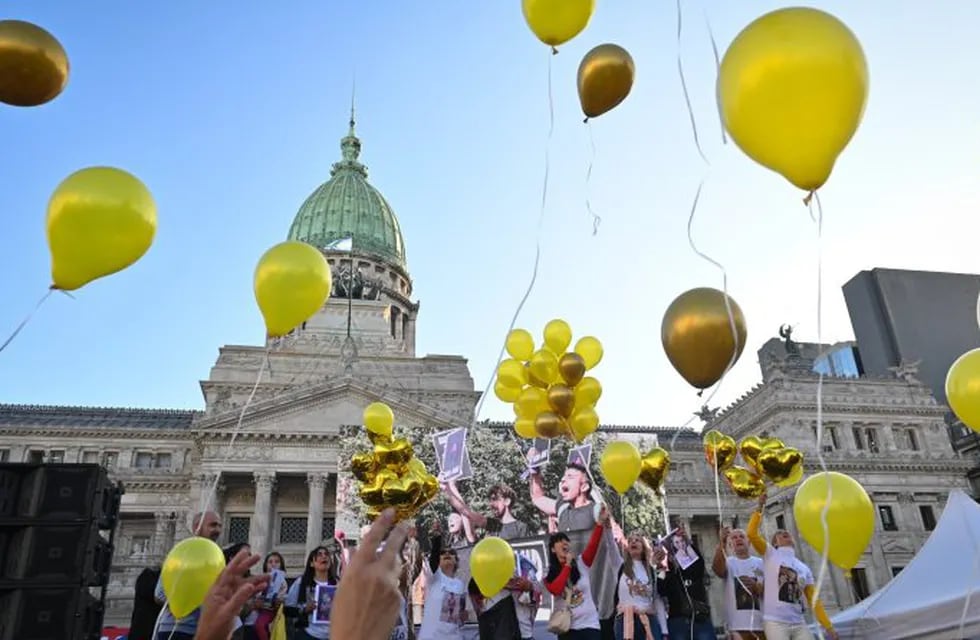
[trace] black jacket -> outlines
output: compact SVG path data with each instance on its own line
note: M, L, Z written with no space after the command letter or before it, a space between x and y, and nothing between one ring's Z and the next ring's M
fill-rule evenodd
M127 637L131 640L151 640L156 620L162 607L155 601L155 589L161 573L160 568L146 568L141 572L136 581L135 586L133 609L129 633Z
M707 589L705 562L702 554L698 550L694 549L700 558L685 570L681 570L672 557L668 564L668 570L664 579L657 582L657 592L667 600L669 618L694 618L700 621L710 620L710 610Z

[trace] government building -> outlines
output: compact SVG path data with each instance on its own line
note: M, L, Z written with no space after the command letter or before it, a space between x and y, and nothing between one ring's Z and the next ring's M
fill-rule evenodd
M206 503L225 520L222 543L249 541L256 552L281 551L289 568L301 567L307 552L339 528L356 538L358 523L343 519L346 478L337 469L343 433L360 424L363 407L377 399L391 405L403 426L441 430L469 425L479 396L464 356L415 354L418 311L398 218L381 193L369 184L352 118L330 178L308 197L294 218L287 237L321 248L333 270L334 292L325 307L289 337L256 346L221 346L209 376L200 383L205 403L202 411L50 406L0 405L0 461L101 463L126 487L117 534L105 625L129 625L134 580L145 566L158 565L174 542L188 536L190 515ZM777 436L804 451L808 471L817 470L816 411L817 371L823 371L824 457L829 468L855 476L876 503L877 534L849 583L837 570L823 592L829 608L844 607L881 587L910 560L935 525L952 488L967 488L965 475L973 465L952 451L943 418L946 411L907 366L889 377L862 375L847 363L852 345L840 345L830 358L817 356L818 345L796 344L787 336L769 341L759 350L763 382L724 411L703 410L704 424L739 438L750 433ZM694 431L649 427L602 427L611 434L656 436L664 447L673 441L673 466L666 484L670 515L685 522L709 560L717 540L718 509L714 481ZM765 526L793 529L792 489L771 494ZM753 506L720 487L724 522L746 523ZM715 623L722 622L721 583L714 579L711 589ZM815 568L819 559L803 544L803 558Z

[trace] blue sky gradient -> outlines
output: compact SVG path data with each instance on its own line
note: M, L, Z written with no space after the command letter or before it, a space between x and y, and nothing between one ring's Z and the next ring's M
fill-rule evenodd
M358 130L371 179L399 214L420 307L418 352L463 354L481 390L491 372L506 327L526 285L533 260L548 127L547 72L551 62L555 119L540 276L519 323L537 335L551 317L565 317L578 335L596 334L606 345L606 358L596 372L606 389L598 408L603 422L672 425L686 421L700 401L664 357L659 337L661 314L676 295L694 286L721 286L720 272L693 254L686 239L687 213L699 179L708 176L694 230L698 246L728 267L730 291L748 316L749 347L714 402L725 405L760 379L754 351L784 323L795 324L799 339L816 339L816 235L797 190L721 141L714 101L715 68L704 18L707 14L721 50L752 19L782 4L773 1L686 2L681 54L710 171L696 153L676 71L675 3L600 0L591 26L553 58L526 29L518 2L292 2L280 5L234 2L50 2L6 1L0 17L32 20L58 36L71 56L72 76L65 94L47 106L28 110L0 107L0 221L0 335L12 330L50 283L43 215L49 194L63 177L82 167L106 163L132 171L150 187L159 205L159 232L152 250L131 269L87 286L73 299L55 295L0 359L0 402L201 408L198 380L206 378L221 344L261 344L263 327L250 290L254 263L267 247L283 239L300 204L328 175L345 131L353 75L357 77ZM909 2L814 2L849 23L865 47L871 70L871 95L864 122L822 193L825 210L824 339L832 342L853 336L839 287L858 271L878 266L975 272L980 95L974 75L980 4L955 1ZM592 122L596 153L589 193L603 224L595 237L585 206L589 140L575 95L575 73L582 54L601 42L615 42L629 49L638 65L634 92L618 109ZM509 419L511 409L492 398L483 415Z

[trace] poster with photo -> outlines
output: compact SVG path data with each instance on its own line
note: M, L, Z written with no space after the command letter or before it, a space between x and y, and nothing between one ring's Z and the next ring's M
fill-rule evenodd
M532 443L532 452L529 456L529 468L532 469L545 466L550 462L551 443L550 439L540 438L535 438Z
M575 465L590 471L591 456L592 454L592 443L587 443L589 444L580 445L569 450L567 461L567 465Z
M685 570L698 561L700 557L687 538L673 533L664 540L664 546L674 559L681 570Z
M331 610L337 587L333 585L326 586L322 585L317 585L315 592L315 606L312 617L312 624L322 624L329 623Z
M436 433L433 437L436 452L436 456L440 469L439 480L445 482L465 480L472 477L473 473L466 444L467 428L458 428Z

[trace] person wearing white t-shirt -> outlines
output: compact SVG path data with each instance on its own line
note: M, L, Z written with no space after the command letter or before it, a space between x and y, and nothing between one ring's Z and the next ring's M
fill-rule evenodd
M626 551L627 555L619 572L617 594L617 614L614 626L615 640L662 640L667 632L667 621L666 608L657 588L657 569L654 565L653 551L648 541L638 533L632 533L627 539Z
M330 622L321 618L329 616L329 611L320 611L317 599L317 588L325 589L337 585L338 579L330 550L323 546L318 546L312 550L308 556L303 574L293 582L287 593L284 604L285 615L294 621L297 640L327 640L330 636Z
M764 579L764 562L760 557L750 555L749 540L744 530L724 527L720 534L720 541L715 553L712 565L713 572L724 581L726 610L726 621L729 632L728 640L760 640L764 637L763 626L762 602Z
M423 567L427 582L425 603L423 609L422 623L418 633L418 640L462 640L462 626L467 620L467 612L465 608L467 594L464 584L456 575L458 567L458 557L455 549L443 547L441 528L436 520L430 533L430 551L429 562Z
M778 530L773 534L770 545L760 534L759 529L767 497L765 493L760 497L757 510L752 514L747 530L748 538L752 545L764 558L764 597L763 608L764 630L767 640L814 640L804 617L804 602L808 603L816 618L823 627L831 640L837 640L838 636L819 599L815 598L814 579L810 568L797 558L792 535L787 530Z

